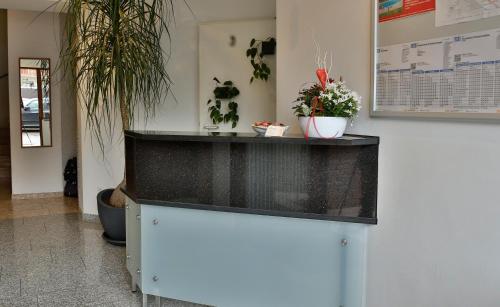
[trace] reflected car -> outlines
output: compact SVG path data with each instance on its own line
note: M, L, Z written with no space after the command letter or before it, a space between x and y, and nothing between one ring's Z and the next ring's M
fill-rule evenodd
M23 108L21 109L22 117L22 122L23 130L28 131L40 131L39 110L39 104L37 98L27 99L23 98ZM50 120L50 103L48 98L43 98L43 120Z

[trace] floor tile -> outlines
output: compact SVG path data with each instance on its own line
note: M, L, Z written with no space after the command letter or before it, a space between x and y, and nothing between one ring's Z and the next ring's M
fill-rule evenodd
M115 305L111 302L105 302L103 303L86 303L82 306L89 307L114 307Z
M0 191L0 307L33 306L41 307L50 306L61 307L82 306L131 307L142 306L142 294L131 292L131 278L126 268L126 248L109 245L102 238L102 228L98 221L84 221L78 211L78 204L76 200L59 198L52 199L8 200ZM194 307L198 305L166 299L162 299L162 307ZM148 306L154 306L154 298L150 296Z
M5 277L3 278L0 277L0 299L5 299L20 298L21 294L20 285L20 279L16 278Z
M26 297L22 298L6 299L0 298L0 307L38 307L38 303L36 295L35 297Z
M51 307L60 306L71 307L82 306L83 302L83 296L78 293L75 289L62 289L52 292L40 293L38 296L38 306L43 307Z

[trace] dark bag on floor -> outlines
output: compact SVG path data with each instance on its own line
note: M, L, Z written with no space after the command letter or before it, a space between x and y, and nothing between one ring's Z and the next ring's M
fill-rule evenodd
M64 179L66 182L64 190L64 195L68 197L78 197L78 184L77 163L77 159L76 157L69 160L68 161L65 168L64 175Z

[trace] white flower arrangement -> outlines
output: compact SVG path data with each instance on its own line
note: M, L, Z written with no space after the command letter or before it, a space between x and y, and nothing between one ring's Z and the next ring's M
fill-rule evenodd
M343 81L328 80L325 87L320 84L315 84L308 88L301 90L295 106L293 108L297 116L321 116L340 117L353 118L361 109L361 97L355 92L349 89Z
M335 117L352 118L356 116L361 109L361 97L355 92L349 89L342 80L338 81L330 79L330 74L333 64L333 57L331 54L329 69L327 64L328 52L321 56L321 51L319 46L316 42L317 53L316 57L317 63L317 68L316 72L319 82L307 88L303 89L299 92L299 97L295 100L294 113L299 117L319 116L330 117Z

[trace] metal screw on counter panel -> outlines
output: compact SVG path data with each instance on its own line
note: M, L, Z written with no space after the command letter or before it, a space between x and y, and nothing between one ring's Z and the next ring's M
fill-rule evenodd
M156 282L160 279L156 276L152 276L154 277L152 278L154 282Z
M138 276L139 275L141 274L141 270L138 269L136 272Z
M127 255L126 258L129 259L132 257L129 255Z
M126 205L126 209L128 210L129 209L129 205Z
M137 220L140 220L141 218L140 214L139 216L138 214L136 217Z
M153 221L153 225L158 225L159 221L158 219L154 219Z
M341 240L341 245L344 246L344 247L348 245L348 240L344 239Z

